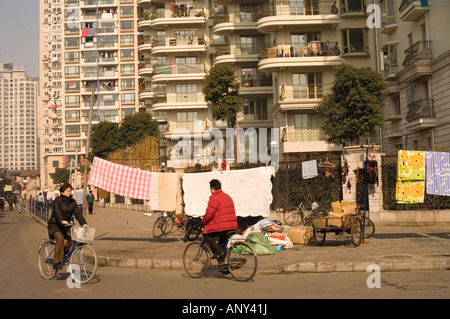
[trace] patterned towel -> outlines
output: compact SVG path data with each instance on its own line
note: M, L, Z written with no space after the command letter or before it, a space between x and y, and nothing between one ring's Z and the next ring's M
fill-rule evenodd
M425 165L426 163L425 152L421 151L411 151L399 150L398 155L397 173L396 196L397 203L424 203L425 183Z
M426 190L427 194L439 195L446 196L450 196L450 153L442 152L426 152Z
M118 195L136 199L150 200L152 194L152 202L158 202L155 198L158 194L156 180L156 188L151 189L152 172L150 172L110 162L97 157L95 157L91 170L88 184ZM157 174L154 178L158 179Z

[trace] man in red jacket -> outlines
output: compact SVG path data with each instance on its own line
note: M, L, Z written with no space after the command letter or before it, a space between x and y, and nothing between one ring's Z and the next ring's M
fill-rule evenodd
M233 201L231 197L222 191L220 181L213 179L210 183L211 196L210 196L207 209L202 221L204 225L203 234L206 241L213 250L213 258L219 258L223 256L226 247L227 237L227 232L231 230L236 230L238 225ZM215 237L219 237L218 243L216 242Z

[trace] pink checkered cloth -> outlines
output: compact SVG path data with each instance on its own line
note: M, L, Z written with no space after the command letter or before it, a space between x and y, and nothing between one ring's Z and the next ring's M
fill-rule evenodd
M97 157L95 157L91 170L88 184L105 190L112 193L123 196L136 199L150 200L150 206L158 206L158 173L154 173L110 162Z

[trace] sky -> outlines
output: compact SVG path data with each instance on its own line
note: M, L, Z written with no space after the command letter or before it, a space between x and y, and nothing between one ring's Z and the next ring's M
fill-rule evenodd
M0 62L12 62L15 67L24 67L28 76L39 76L39 0L0 0L0 35Z

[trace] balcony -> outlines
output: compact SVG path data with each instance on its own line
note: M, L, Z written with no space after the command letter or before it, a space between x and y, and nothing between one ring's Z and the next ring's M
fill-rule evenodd
M206 22L206 18L205 13L203 8L188 7L186 6L182 8L177 5L173 5L167 10L158 10L152 13L140 15L139 18L138 27L146 27L150 26L157 29L164 28L168 25L186 25L203 24Z
M194 32L192 31L175 31L179 33L173 37L169 37L165 38L157 39L153 42L152 51L153 54L165 54L175 52L175 53L186 52L206 52L206 45L204 36L195 36L195 34L188 36L182 36L181 34L184 32Z
M327 42L311 41L306 46L302 46L289 44L281 44L275 47L263 49L260 56L259 69L260 71L269 72L276 72L280 68L290 67L315 66L337 66L341 64L340 52L337 42Z
M400 14L400 19L405 22L405 21L412 22L416 21L418 18L425 14L425 12L429 10L430 5L429 1L423 0L403 0L399 8Z
M257 12L249 12L233 11L226 15L217 16L214 20L214 24L213 33L219 35L227 35L231 33L235 30L253 30L256 28L258 19L257 16Z
M259 57L263 52L264 48L270 44L259 43L255 42L256 43L244 44L232 44L228 47L218 48L216 49L215 60L216 64L228 63L245 62L257 62Z
M173 65L159 66L155 67L155 73L152 79L152 83L164 82L174 80L180 81L181 80L190 80L188 81L197 80L202 80L206 75L206 66L203 64L171 64Z
M282 85L280 88L280 94L278 98L277 106L279 106L280 110L313 110L317 104L324 95L330 92L332 84L330 83L318 83L320 84L298 85Z
M433 72L430 63L433 57L431 47L431 41L419 41L405 51L406 58L403 63L404 73L403 78L405 82L411 82L416 80L424 76L430 76Z
M433 105L433 98L423 98L408 104L408 113L406 117L407 124L406 125L407 129L417 131L436 126L436 122Z
M310 25L320 25L336 27L339 22L339 10L334 0L321 0L298 2L283 0L272 4L272 6L268 7L261 6L257 16L259 18L257 28L259 32L273 32L277 30L280 25L287 26Z

